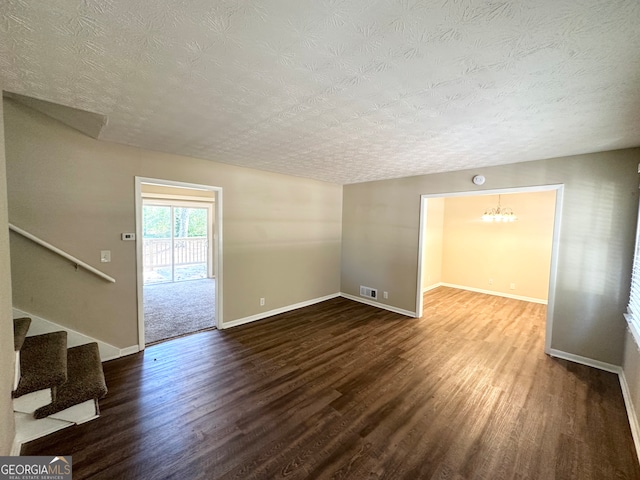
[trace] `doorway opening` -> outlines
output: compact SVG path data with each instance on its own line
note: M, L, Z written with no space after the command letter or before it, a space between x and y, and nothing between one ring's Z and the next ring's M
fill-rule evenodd
M540 186L442 194L422 195L421 204L418 273L416 299L416 315L421 318L423 311L423 295L428 289L443 286L468 290L538 303L546 304L546 319L545 352L550 352L552 331L563 185ZM501 195L503 207L512 206L518 219L514 222L483 222L483 213L500 202ZM450 215L445 222L446 210ZM507 205L511 201L519 206ZM440 262L441 268L434 268Z
M143 349L147 345L207 329L218 327L221 323L221 294L222 288L221 247L221 212L222 190L218 187L136 177L136 201L138 285L138 314L139 348Z

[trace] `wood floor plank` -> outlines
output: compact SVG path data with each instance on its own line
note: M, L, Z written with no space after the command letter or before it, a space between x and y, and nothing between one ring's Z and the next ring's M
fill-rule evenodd
M544 355L545 305L441 287L424 294L424 316L416 320L340 298L225 331L212 330L151 346L143 353L104 363L109 394L101 403L101 418L23 445L22 455L73 455L74 479L347 479L556 480L640 479L640 472L617 376Z

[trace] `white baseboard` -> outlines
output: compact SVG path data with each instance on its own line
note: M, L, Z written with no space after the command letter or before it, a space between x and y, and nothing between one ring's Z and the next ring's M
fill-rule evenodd
M347 299L366 304L372 306L390 311L396 313L414 318L418 318L416 312L398 308L393 306L384 304L373 300L344 293L340 293L340 296Z
M486 294L524 301L546 305L549 302L545 299L542 299L511 294L499 292L471 287L447 283L442 282L437 286L442 286L469 291Z
M67 343L68 347L76 346L94 342L98 344L101 360L102 362L138 352L138 346L121 349L100 340L91 337L64 326L55 323L33 314L14 308L13 309L13 318L27 317L31 318L31 323L28 331L27 336L31 336L58 331L67 331ZM135 348L135 352L131 349Z
M17 435L15 435L9 455L12 456L20 456L22 444L18 439Z
M640 462L640 427L633 403L629 387L623 370L621 369L619 376L620 383L628 418L636 451L636 454Z
M140 350L139 345L132 345L132 346L124 348L125 349L120 349L120 352L119 357L121 357L131 355L139 352Z
M546 353L553 357L571 361L575 363L581 364L612 373L619 374L622 372L622 367L593 359L569 353L555 349L549 349Z
M443 286L442 282L439 282L423 288L422 293L425 293L438 287Z
M298 303L283 307L264 312L250 316L222 323L222 329L226 329L253 322L276 315L312 305L335 298L341 295L338 293L333 294Z

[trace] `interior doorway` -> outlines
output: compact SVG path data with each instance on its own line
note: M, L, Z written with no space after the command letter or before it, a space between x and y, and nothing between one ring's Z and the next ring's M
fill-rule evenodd
M419 250L416 307L417 316L421 318L423 311L423 293L430 288L446 286L539 303L547 303L545 351L549 352L551 344L559 236L563 190L562 184L541 186L428 195L423 195L421 201ZM510 195L519 193L523 216L514 222L486 222L490 218L483 218L483 213L497 208L503 198L502 208L508 207L509 197L515 199L519 195ZM443 207L448 200L457 216L444 222ZM447 262L451 260L450 268L434 269L428 262ZM440 215L440 225L428 226L430 214L432 220ZM434 255L433 248L426 247L430 243L445 252ZM440 247L432 238L440 236ZM481 246L483 241L490 241L485 247ZM474 198L477 204L470 207Z
M218 187L136 177L136 215L138 280L138 325L140 350L148 345L205 329L217 327L222 323L221 315L222 269L221 215L222 189Z

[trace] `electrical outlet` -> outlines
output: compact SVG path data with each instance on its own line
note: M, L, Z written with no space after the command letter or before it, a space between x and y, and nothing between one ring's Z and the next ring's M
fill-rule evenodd
M107 263L111 262L111 251L107 250L103 250L102 252L101 250L100 258L102 263Z
M262 297L260 299L260 306L264 306L265 304L265 299L266 298Z
M493 280L491 277L488 281L489 286L490 285L493 285Z
M516 284L514 283L510 283L510 288L511 290L515 290L516 288Z
M384 299L388 299L388 292L386 291L383 292L383 297Z

